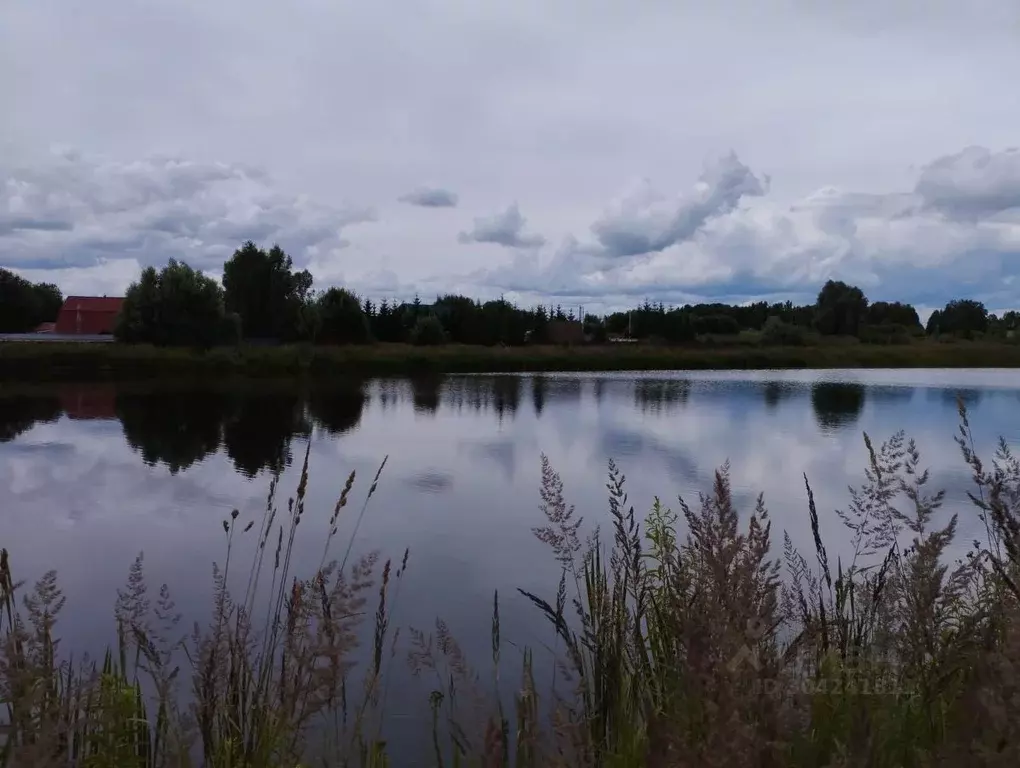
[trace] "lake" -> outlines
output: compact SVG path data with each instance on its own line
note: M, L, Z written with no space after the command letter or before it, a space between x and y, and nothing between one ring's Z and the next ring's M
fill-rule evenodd
M607 523L606 468L611 457L626 476L630 500L643 515L656 496L675 508L678 494L696 505L698 492L710 490L714 470L728 459L737 500L746 514L760 491L772 516L777 555L784 529L807 556L812 554L803 474L812 484L832 562L849 539L832 510L848 502L847 486L861 482L867 457L862 432L880 442L900 428L916 439L935 487L947 488L946 509L960 512L960 554L984 529L966 499L970 474L955 443L958 393L968 405L978 451L989 459L1000 434L1013 445L1020 439L1020 375L1014 370L886 370L465 376L403 380L338 381L307 386L269 382L225 382L218 386L81 384L0 390L0 545L10 550L16 576L32 580L56 567L68 601L61 624L66 647L98 649L110 640L112 604L136 553L142 550L151 583L168 582L186 619L202 618L210 602L212 561L223 562L226 542L221 523L237 508L241 522L261 518L274 466L280 469L280 500L294 494L304 452L310 445L307 512L296 549L299 575L309 575L320 560L329 515L350 471L357 473L352 500L342 513L334 552L342 557L370 482L385 456L389 458L354 540L354 553L376 550L398 562L409 548L408 572L392 605L395 624L430 629L439 615L483 670L489 657L489 619L494 591L499 589L504 639L542 649L552 634L517 588L553 597L559 566L529 529L544 522L539 509L540 454L545 453L563 478L567 497L590 524ZM392 708L398 714L428 708L410 681Z

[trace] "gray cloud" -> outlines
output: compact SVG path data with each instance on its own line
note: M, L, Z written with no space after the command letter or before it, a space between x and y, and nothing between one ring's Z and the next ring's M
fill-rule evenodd
M458 234L458 241L463 244L474 243L485 243L496 244L510 248L533 248L542 246L546 240L541 234L524 234L526 220L521 214L517 203L513 203L503 212L492 216L475 218L472 230Z
M709 166L702 174L693 194L676 200L665 199L646 183L611 206L591 227L606 255L612 257L624 257L660 252L673 245L689 240L712 218L733 211L744 196L762 196L767 188L769 178L759 179L740 161L734 152Z
M97 266L110 260L135 259L140 265L165 263L170 256L182 259L201 269L218 269L225 258L245 239L279 243L300 262L312 251L341 249L347 244L340 234L349 225L372 220L375 213L368 207L331 207L278 191L265 173L241 164L207 163L157 156L131 162L94 159L66 151L34 167L6 169L7 181L0 189L0 264L23 269L54 269Z
M1002 213L1020 211L1020 152L1015 148L997 152L978 146L971 146L955 154L939 158L922 169L915 190L925 208L937 211L951 218L972 220L995 216Z
M412 205L429 208L455 207L459 201L456 193L450 190L439 188L420 187L400 197L399 201Z

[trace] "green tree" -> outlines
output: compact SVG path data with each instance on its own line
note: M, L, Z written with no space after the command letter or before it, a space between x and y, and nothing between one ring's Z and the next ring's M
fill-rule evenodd
M476 344L482 342L482 334L479 325L481 310L479 304L472 299L465 296L455 295L446 295L438 297L433 307L435 312L441 321L450 341L461 344Z
M820 291L815 306L815 323L818 331L824 335L843 335L856 336L865 319L868 306L868 300L860 289L842 282L828 280Z
M63 302L63 297L59 288L53 284L45 283L35 284L6 269L0 269L0 332L9 333L24 333L33 331L42 323L55 321Z
M696 337L696 333L691 312L680 308L672 308L663 315L661 332L664 339L671 343L683 343L693 341Z
M698 334L723 335L736 335L741 331L737 321L734 317L724 314L711 314L707 315L694 316L693 320L694 332Z
M301 321L304 308L309 301L314 278L307 270L294 272L292 259L278 244L266 251L249 240L240 247L224 265L223 282L226 308L240 315L245 338L269 338L286 341L302 338L308 327Z
M219 343L227 343L237 340L235 335L239 328L239 320L225 312L222 289L216 281L184 263L172 259L159 273L153 266L144 269L139 279L128 288L115 331L117 340L129 343L149 343L159 346L192 346L207 348Z
M989 321L989 315L983 303L975 300L962 299L949 301L942 310L936 310L929 319L927 330L928 334L944 333L951 334L966 338L970 338L974 333L983 333L988 329Z
M411 343L417 346L436 346L445 343L446 339L446 334L440 321L435 315L430 314L419 317L413 329L410 337Z
M910 331L921 328L921 324L915 308L911 305L898 302L888 302L878 301L869 306L866 315L866 323L871 326L900 326Z
M347 289L333 287L324 292L317 300L319 320L319 341L331 344L360 344L369 342L371 338L369 324L358 296Z

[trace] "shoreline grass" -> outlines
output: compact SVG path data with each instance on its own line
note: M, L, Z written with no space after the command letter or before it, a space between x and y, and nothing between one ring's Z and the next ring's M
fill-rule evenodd
M436 690L421 705L433 724L431 738L420 746L424 764L458 766L860 766L1016 765L1019 757L1020 673L1020 464L1003 441L988 464L976 455L963 401L956 444L975 484L966 509L943 510L944 494L930 489L919 450L902 432L877 445L865 434L869 459L864 482L837 514L846 528L850 554L832 559L820 535L820 513L805 475L806 518L815 552L802 555L784 533L778 545L763 497L748 511L735 508L727 465L694 506L680 499L675 511L657 499L643 519L628 502L623 475L611 461L607 481L610 531L587 535L551 463L542 456L541 507L545 519L532 529L561 565L560 581L544 596L521 591L556 635L557 673L552 688L535 679L532 650L518 651L500 632L498 593L493 596L489 673L476 673L440 619L431 633L409 627L407 655L415 674L436 677ZM6 549L0 558L0 766L193 766L271 768L308 766L312 724L331 728L323 765L390 766L384 720L387 685L402 633L393 623L409 556L381 562L375 552L353 560L357 531L386 463L374 474L362 505L353 504L353 472L327 516L316 521L304 505L309 479L306 453L296 492L286 504L277 504L278 478L272 481L263 518L243 521L235 511L222 521L225 553L222 567L214 567L214 602L208 622L185 637L166 584L150 599L140 555L113 611L120 641L98 664L78 661L59 647L56 621L64 600L53 570L30 588L15 583ZM947 562L961 514L977 515L987 535L964 559ZM294 538L309 528L326 540L319 564L294 562ZM333 555L339 519L350 514L355 524L349 542ZM509 667L518 690L507 701L493 695ZM235 597L226 585L238 566L245 589ZM361 634L368 635L361 668L351 661Z
M204 352L178 348L159 348L142 345L34 342L0 342L0 380L44 381L48 380L125 379L175 375L212 375L278 376L355 374L364 376L433 373L496 373L573 371L850 368L955 368L1020 367L1020 344L998 342L924 340L902 345L877 345L839 342L793 347L740 344L706 344L677 347L646 345L583 345L579 346L491 347L452 345L421 347L403 344L380 344L333 347L300 345L271 347L247 346L214 349Z

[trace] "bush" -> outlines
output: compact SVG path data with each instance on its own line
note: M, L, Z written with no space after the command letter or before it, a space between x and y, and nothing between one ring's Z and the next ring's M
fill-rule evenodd
M332 344L362 344L371 341L370 328L361 303L357 295L345 289L331 288L318 298L318 314L317 323L320 341Z
M912 337L912 329L902 325L891 323L868 325L861 328L860 337L861 342L876 344L909 344Z
M764 325L761 336L761 343L765 345L798 346L805 344L806 336L803 328L784 322L777 317L771 315Z
M434 315L430 314L418 318L411 332L410 339L412 344L419 346L436 346L446 343L446 335L440 320Z

